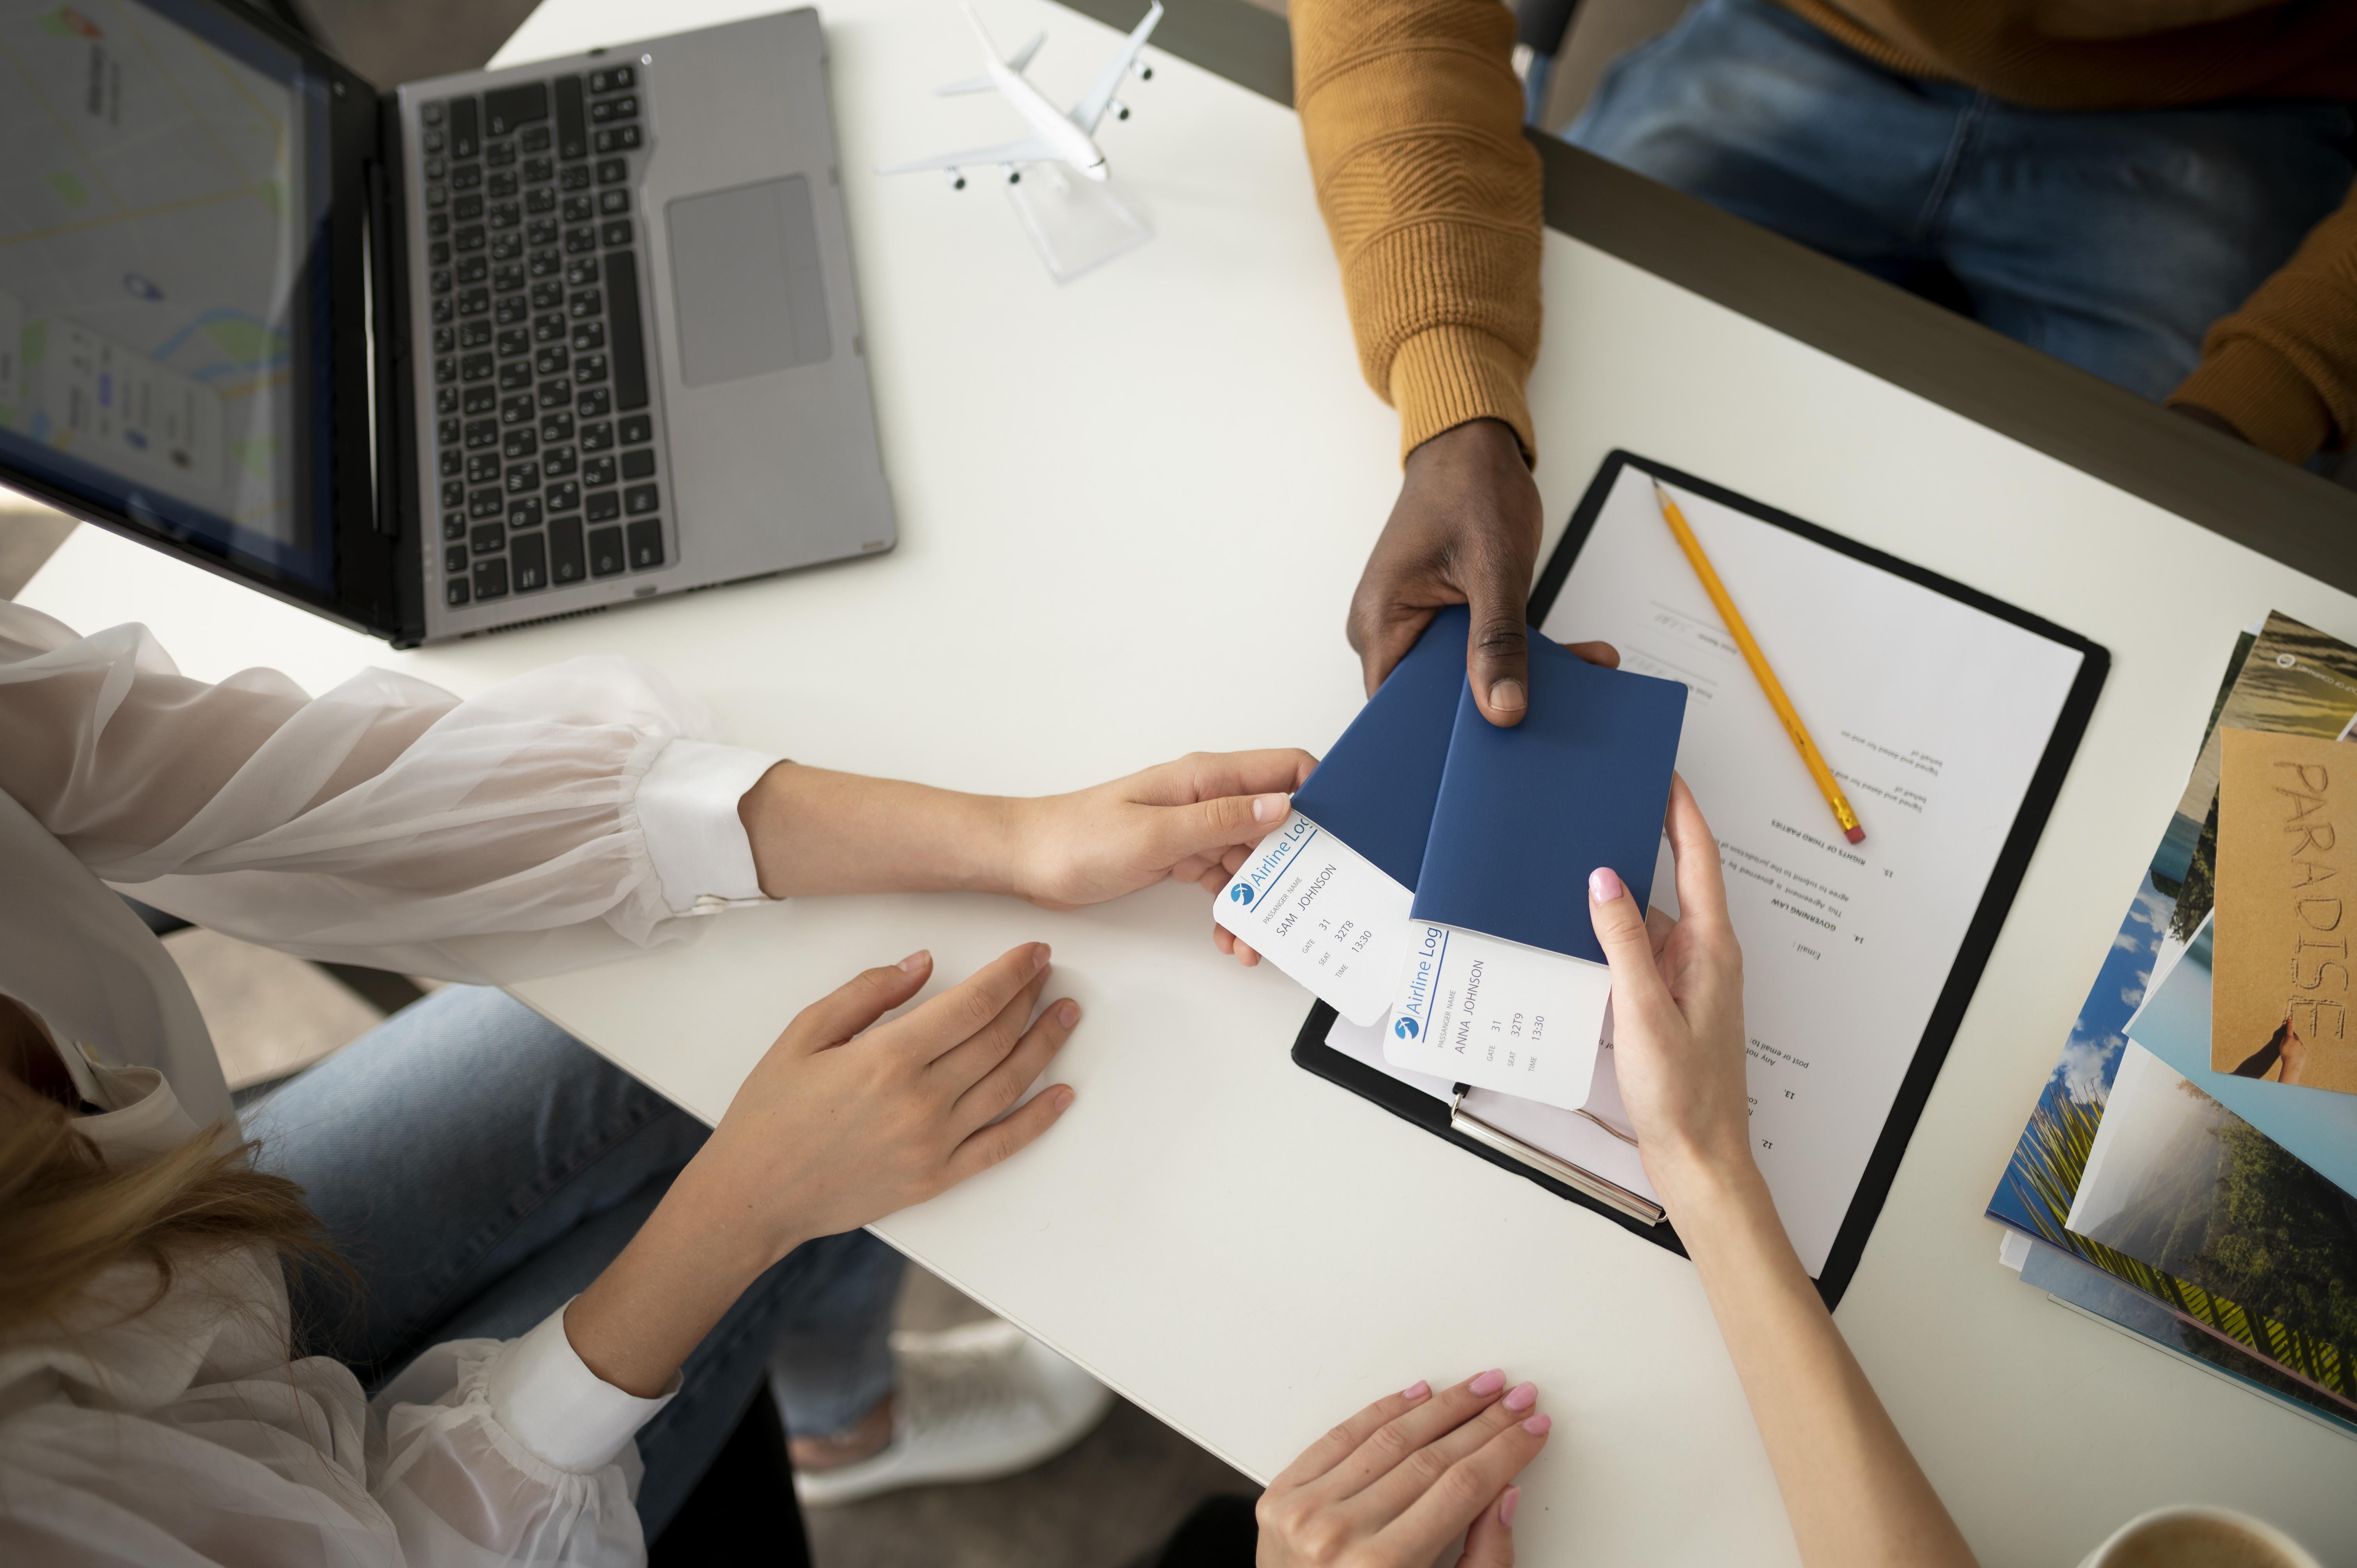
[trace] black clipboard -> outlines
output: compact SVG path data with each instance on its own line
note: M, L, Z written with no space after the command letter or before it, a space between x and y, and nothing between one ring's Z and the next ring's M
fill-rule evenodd
M2083 660L1848 1208L1816 1285L1829 1309L1837 1305L1855 1272L1911 1136L2010 908L2109 671L2109 651L2101 645L1977 590L1658 462L1619 449L1607 456L1536 581L1527 618L1534 627L1544 620L1622 469L1630 467L1948 597L2082 654ZM1338 1015L1322 1001L1312 1006L1291 1051L1296 1064L1503 1168L1684 1257L1686 1249L1666 1219L1653 1224L1576 1183L1508 1150L1462 1125L1451 1106L1335 1050L1325 1040Z

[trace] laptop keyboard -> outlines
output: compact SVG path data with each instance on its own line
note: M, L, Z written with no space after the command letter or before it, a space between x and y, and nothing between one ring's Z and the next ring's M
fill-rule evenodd
M423 103L419 111L435 413L433 451L443 603L453 608L664 565L662 503L640 294L632 169L642 143L639 70L621 65Z

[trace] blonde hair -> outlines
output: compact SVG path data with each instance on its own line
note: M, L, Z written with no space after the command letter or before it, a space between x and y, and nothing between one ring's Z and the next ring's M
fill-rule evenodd
M231 1246L258 1244L335 1268L342 1264L295 1182L253 1169L251 1143L229 1143L217 1126L150 1160L128 1166L109 1165L63 1107L0 1071L0 1339L44 1323L62 1324L67 1308L99 1274L126 1262L145 1263L155 1273L154 1292L135 1311L144 1312L163 1299L174 1280L175 1258ZM30 1024L5 998L0 998L0 1035Z

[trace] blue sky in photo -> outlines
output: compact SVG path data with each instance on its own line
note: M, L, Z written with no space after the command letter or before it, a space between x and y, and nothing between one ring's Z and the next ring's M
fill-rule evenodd
M2051 1108L2066 1098L2084 1103L2100 1103L2108 1092L2120 1061L2127 1022L2143 1000L2175 902L2154 886L2149 871L2140 884L2043 1089L2040 1103ZM2029 1216L2007 1181L2001 1179L1987 1208L1988 1214L2027 1231L2035 1231Z

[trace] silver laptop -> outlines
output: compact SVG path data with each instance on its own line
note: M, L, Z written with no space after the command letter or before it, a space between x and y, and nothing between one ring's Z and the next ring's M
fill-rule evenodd
M16 152L0 171L0 478L88 519L401 645L457 638L890 549L897 534L877 439L831 119L824 34L810 8L601 49L575 59L408 83L382 95L305 38L221 0L129 0L16 29L31 90L0 95L0 135Z

